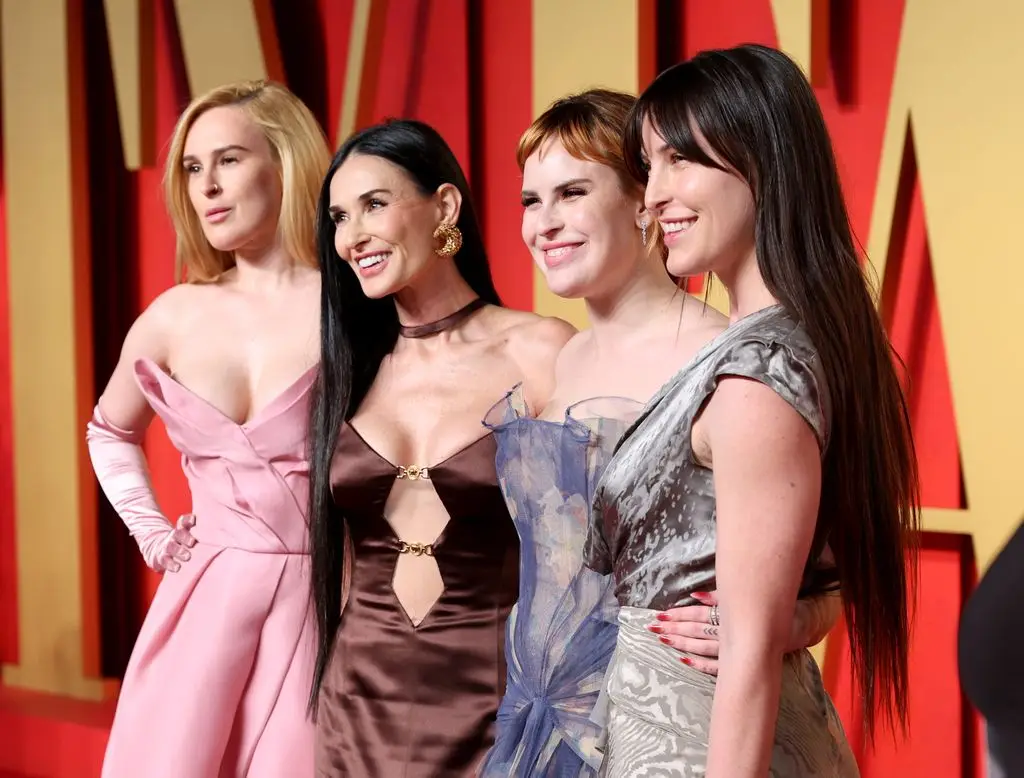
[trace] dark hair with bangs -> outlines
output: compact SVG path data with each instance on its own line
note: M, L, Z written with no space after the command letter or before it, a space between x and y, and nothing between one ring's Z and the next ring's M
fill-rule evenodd
M878 708L890 723L906 728L910 610L920 515L917 465L907 404L896 369L897 361L873 301L851 229L828 131L812 89L797 65L781 52L755 44L705 52L660 74L635 103L624 136L625 161L637 181L647 182L641 130L647 120L670 147L692 162L738 174L751 188L755 205L755 247L759 271L770 293L801 323L817 349L831 396L832 415L829 445L824 457L816 548L826 539L834 552L854 666L864 704L867 730L873 735ZM702 141L725 165L715 161L701 146Z

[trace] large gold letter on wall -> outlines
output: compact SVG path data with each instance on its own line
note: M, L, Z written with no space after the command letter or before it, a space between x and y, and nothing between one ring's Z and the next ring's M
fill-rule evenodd
M770 0L779 46L800 65L813 85L824 86L828 80L829 0Z
M175 0L181 42L191 93L196 96L223 84L238 80L268 78L283 81L284 74L269 0Z
M153 48L154 25L152 0L104 0L104 7L120 124L125 165L130 171L153 165L155 161L154 113L155 109L155 56Z
M82 47L68 43L81 34L80 5L73 0L4 0L2 7L3 152L8 238L15 498L20 664L3 668L3 682L37 690L96 698L102 693L100 682L86 680L86 618L83 591L83 559L96 551L87 549L89 517L95 494L83 438L92 386L89 293L90 288L85 211L76 219L75 209L86 207L84 134L72 130L81 120L82 64L71 60Z
M1024 92L1008 85L1024 70L1024 52L1017 39L1024 23L1024 5L998 0L979 0L968 7L957 0L906 0L900 43L871 222L869 253L880 278L884 277L908 132L916 155L925 208L936 293L947 354L968 507L967 511L927 509L924 517L926 529L972 534L981 568L986 566L1024 515L1024 489L1019 448L1024 435L1024 403L1020 399L1024 365L1019 338L1024 326L1024 309L1019 298L1024 287L1024 263L1018 261L1021 213L1024 203L1018 184L1024 177L1020 127L1024 114Z

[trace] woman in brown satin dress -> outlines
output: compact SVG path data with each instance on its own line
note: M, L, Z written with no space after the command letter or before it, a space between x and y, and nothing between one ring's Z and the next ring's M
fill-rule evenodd
M493 740L495 715L504 690L504 623L518 593L518 539L497 484L494 441L479 421L510 386L523 382L543 395L554 373L555 356L574 330L562 321L500 308L464 175L450 149L435 131L422 123L402 120L372 127L353 136L336 154L323 187L317 216L322 283L321 370L314 392L311 425L311 543L313 591L319 634L313 698L317 718L316 775L404 778L472 776ZM527 402L543 405L547 396L532 396Z

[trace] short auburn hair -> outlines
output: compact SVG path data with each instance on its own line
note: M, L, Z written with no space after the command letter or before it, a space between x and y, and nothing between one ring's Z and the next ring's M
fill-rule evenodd
M624 152L623 139L636 98L628 93L600 88L596 88L558 99L536 119L521 136L517 149L517 163L522 171L528 158L541 150L550 141L558 141L570 155L578 159L605 165L615 171L625 192L634 194L642 199L644 187L632 174ZM650 219L648 230L648 252L665 255L660 226L656 219Z
M553 103L530 125L520 138L517 150L517 163L522 170L527 159L542 148L548 141L557 140L572 157L603 164L615 170L627 190L637 189L637 183L629 172L623 151L623 137L631 110L636 100L634 96L627 93L606 89L593 89L561 98Z

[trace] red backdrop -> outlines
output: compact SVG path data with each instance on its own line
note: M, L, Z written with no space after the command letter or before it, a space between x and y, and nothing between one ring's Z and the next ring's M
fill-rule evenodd
M532 118L531 28L530 3L518 0L382 0L374 6L360 98L359 124L402 114L432 122L450 142L471 178L500 293L511 306L529 309L533 302L533 269L519 238L519 173L514 160L515 141ZM67 0L82 11L87 87L93 241L97 381L105 381L130 320L173 280L173 237L164 213L159 186L163 150L177 116L189 97L177 27L171 0L154 0L155 119L153 131L160 157L156 166L131 173L123 168L102 4ZM969 538L927 536L913 649L911 733L897 748L883 732L873 752L862 743L858 711L850 694L846 649L837 631L826 664L826 674L866 776L979 776L978 726L963 700L956 679L955 633L961 602L975 579ZM903 0L851 0L831 5L828 78L817 92L833 135L854 228L866 240L903 11ZM918 187L902 207L898 279L884 309L893 338L909 370L914 429L919 449L925 505L957 509L965 503L955 422L931 272L924 210ZM312 107L333 139L337 135L354 2L350 0L283 0L268 2L281 51L280 77ZM751 42L778 44L769 0L675 3L640 0L641 13L654 24L641 27L641 73L647 74L705 48ZM157 579L145 570L109 508L101 513L102 670L111 677L120 672ZM9 347L0 339L0 660L17 662ZM158 424L145 442L156 490L169 516L186 511L189 502L177 455ZM74 771L48 756L22 749L17 759L0 754L0 769L34 769L41 775L95 775L103 738L98 737ZM7 319L6 253L0 240L0 322ZM33 719L37 728L61 713L50 711Z

